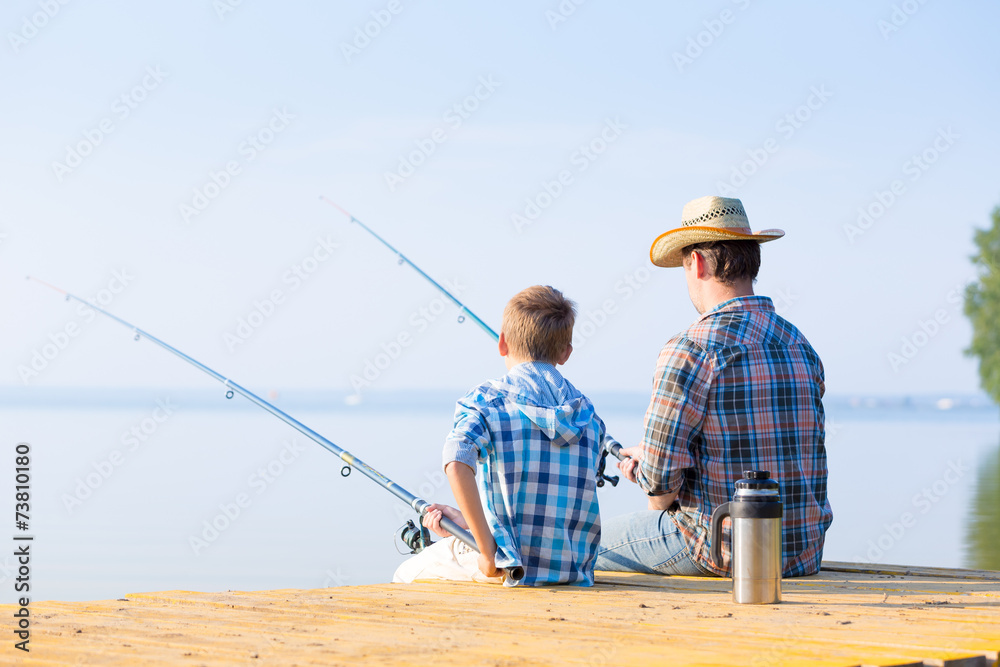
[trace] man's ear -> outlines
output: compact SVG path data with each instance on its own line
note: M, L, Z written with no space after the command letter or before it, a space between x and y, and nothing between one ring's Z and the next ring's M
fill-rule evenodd
M498 351L501 356L506 357L509 353L509 348L503 331L500 332L498 343Z
M572 344L568 344L563 354L556 361L556 365L561 365L565 364L568 360L573 350Z
M692 264L692 270L696 278L703 279L709 277L707 263L703 255L697 250L693 250L690 254L690 260Z

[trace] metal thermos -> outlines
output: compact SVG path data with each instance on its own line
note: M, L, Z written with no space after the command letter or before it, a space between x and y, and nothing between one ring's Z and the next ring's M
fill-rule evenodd
M743 478L735 482L736 490L732 501L721 505L713 512L711 522L713 560L718 567L723 568L722 549L722 519L728 516L732 519L732 556L733 602L748 604L765 604L781 602L782 552L782 507L777 484L767 471L745 471Z

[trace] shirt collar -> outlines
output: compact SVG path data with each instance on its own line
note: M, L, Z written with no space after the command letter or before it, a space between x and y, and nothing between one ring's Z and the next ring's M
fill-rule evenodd
M756 295L749 296L737 297L723 302L717 305L712 309L703 314L698 321L700 321L719 313L726 312L741 311L776 312L771 297Z
M561 377L555 366L547 362L541 361L529 361L517 365L508 370L507 375L512 377L527 378L550 375Z
M557 405L563 402L569 393L569 388L565 380L552 364L539 361L532 361L520 364L510 369L502 381L511 391L520 396L522 400L533 404L546 405Z

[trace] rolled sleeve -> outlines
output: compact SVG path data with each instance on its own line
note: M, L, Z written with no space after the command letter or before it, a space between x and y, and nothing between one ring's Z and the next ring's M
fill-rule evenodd
M602 419L594 413L594 420L598 430L596 442L597 446L594 453L595 473L599 470L601 458L606 450L610 456L610 451L613 445L620 445L620 443L607 432L606 426Z
M706 411L713 372L711 361L703 348L686 338L671 340L661 351L658 361L651 401L645 417L645 432L641 445L643 449L643 460L637 470L637 480L641 488L651 495L659 495L677 490L681 485L684 469L696 467L698 445Z
M816 383L818 386L818 393L820 400L824 397L826 388L825 383L825 369L817 354L815 357L815 362L818 370L817 373Z
M475 471L479 460L485 458L492 441L489 435L489 431L481 414L474 409L460 403L457 407L453 429L446 439L443 450L442 459L442 466L446 467L449 463L457 461L467 465Z

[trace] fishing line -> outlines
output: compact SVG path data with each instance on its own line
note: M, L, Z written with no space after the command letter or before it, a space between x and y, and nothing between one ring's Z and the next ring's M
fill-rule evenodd
M496 341L500 340L499 335L454 295L447 289L424 271L372 229L336 203L323 195L319 198L334 207L349 218L351 222L356 223L385 246L397 256L399 264L407 264L442 293L453 303L461 309L457 322L462 323L467 315Z
M144 338L201 370L226 387L226 399L237 393L294 428L339 457L346 464L345 469L356 469L410 506L422 518L431 503L416 496L403 488L358 458L265 400L165 342L119 317L86 300L41 280L28 276L28 279L47 287L63 295L67 301L74 300L106 316L131 330L136 341ZM472 535L447 517L441 517L441 524L448 532L477 551L476 542ZM429 544L429 536L425 529L417 528L411 521L407 523L415 532L408 533L413 543L406 542L416 553ZM525 574L522 567L506 568L506 575L515 580L521 580Z
M474 320L495 341L499 341L499 335L465 305L440 284L410 260L381 236L342 207L323 195L319 198L334 207L349 218L351 222L356 223L397 256L400 264L406 263L446 296L466 314ZM606 481L617 487L619 476L612 477L605 474L606 466L606 459L609 453L621 461L631 457L621 455L621 444L609 437L602 444L602 452L597 471L597 485L602 488ZM459 323L464 322L464 315L460 314L458 319Z

